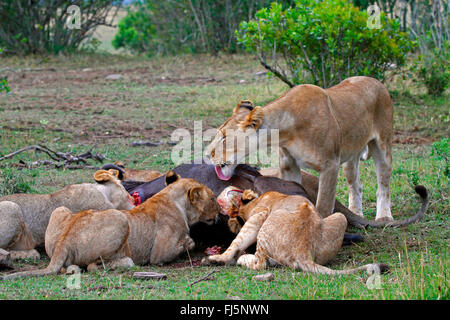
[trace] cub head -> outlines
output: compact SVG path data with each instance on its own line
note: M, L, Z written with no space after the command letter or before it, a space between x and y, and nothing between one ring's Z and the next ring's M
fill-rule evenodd
M105 196L113 205L115 209L122 210L131 210L134 206L134 200L132 196L128 193L119 180L119 171L114 169L110 169L108 170L99 170L94 173L94 180L99 184L100 184L104 187L100 190Z
M214 224L218 215L220 209L215 197L211 189L199 183L195 185L188 189L187 195L189 200L194 208L200 213L199 221L210 225Z
M182 184L186 191L186 195L193 209L194 213L188 213L188 220L190 220L190 225L199 221L210 225L214 224L220 209L215 197L210 188L191 179L182 178L172 170L169 170L165 176L165 182L167 186Z
M213 140L206 149L206 158L210 160L216 167L216 172L219 179L224 180L228 180L232 177L234 169L238 164L243 162L244 158L249 154L249 140L258 137L258 131L261 127L264 115L261 107L257 106L255 107L251 101L245 100L237 104L233 111L233 115L218 128L217 133Z

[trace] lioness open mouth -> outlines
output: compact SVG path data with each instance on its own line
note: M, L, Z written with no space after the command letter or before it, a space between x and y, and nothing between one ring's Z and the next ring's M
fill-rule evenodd
M222 180L226 181L231 179L232 175L233 177L234 166L226 165L220 166L222 165L216 165L215 168L216 173L219 179Z

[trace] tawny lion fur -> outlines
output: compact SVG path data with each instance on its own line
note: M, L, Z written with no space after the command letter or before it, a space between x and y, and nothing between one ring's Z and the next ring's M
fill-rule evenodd
M309 272L333 275L354 273L363 270L370 272L385 271L388 266L380 264L368 264L357 268L345 270L333 270L323 266L334 258L341 247L347 225L347 221L344 215L336 212L323 220L314 206L307 198L300 196L290 196L271 191L266 193L259 197L251 190L245 190L242 199L242 204L239 210L239 217L246 221L242 228L234 218L229 220L230 229L235 232L239 232L236 238L223 254L210 256L204 259L203 263L235 264L237 258L237 264L256 270L264 269L269 264L278 264ZM255 255L247 254L239 256L246 249L257 241L257 248Z
M270 130L274 129L279 131L279 140L280 178L301 183L301 168L305 167L319 171L319 186L316 206L322 217L328 217L333 211L339 167L343 163L343 171L349 185L349 209L362 217L362 187L359 175L359 162L361 157L366 158L372 156L375 164L378 185L376 221L392 221L389 185L392 167L392 158L391 149L393 130L393 108L389 93L385 86L377 80L369 77L352 77L329 89L323 89L317 86L308 84L296 86L264 107L255 106L249 101L242 101L235 108L231 117L219 127L217 135L208 147L207 156L217 167L224 178L231 176L236 165L245 160L236 158L248 156L249 151L243 143L239 150L236 143L227 143L227 137L234 139L234 134L243 134L246 139L254 138L265 139L261 129L267 129L267 145L271 144Z
M121 161L117 161L113 164L119 167L123 170L123 176L122 180L129 180L147 182L151 181L163 175L161 172L154 170L142 170L136 169L126 168L123 162Z
M62 207L55 210L52 214L45 237L45 245L46 251L51 260L49 266L45 269L21 272L5 276L4 280L22 276L39 276L57 273L64 267L72 265L87 266L89 270L96 270L98 264L106 264L108 268L128 267L138 264L160 264L172 261L180 254L195 247L195 243L189 235L190 226L200 221L212 225L216 219L219 209L212 191L205 186L191 179L182 179L171 170L166 175L166 181L167 187L140 205L130 210L121 211L112 209L104 211L88 210L74 214L66 208Z
M51 194L16 194L0 197L0 248L9 250L13 259L22 258L39 258L39 254L34 248L44 244L45 233L51 214L56 208L64 206L75 212L91 209L100 210L113 209L132 209L133 205L133 199L127 192L117 178L118 172L114 170L99 170L94 175L94 179L98 182L71 185Z

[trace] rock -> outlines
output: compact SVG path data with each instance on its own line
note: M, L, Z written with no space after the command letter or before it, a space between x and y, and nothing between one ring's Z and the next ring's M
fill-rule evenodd
M266 75L267 73L267 71L261 71L259 72L255 72L254 75L259 76Z
M245 83L247 81L243 79L242 79L238 82L241 84Z
M160 142L155 143L150 141L135 141L132 143L132 147L145 146L155 147L161 144Z
M265 273L267 274L255 275L252 279L252 280L259 281L272 281L276 278L275 277L273 273Z
M119 74L111 74L105 77L107 78L104 79L109 80L117 80L123 78L123 76Z

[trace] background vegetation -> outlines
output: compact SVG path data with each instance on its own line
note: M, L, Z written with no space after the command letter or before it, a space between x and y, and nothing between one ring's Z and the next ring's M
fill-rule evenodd
M63 1L56 11L38 1L3 1L0 5L0 30L10 30L3 39L0 31L0 90L0 157L31 144L44 144L55 150L77 154L92 150L107 157L107 161L123 160L128 167L166 171L173 166L170 157L171 134L175 128L187 128L192 131L194 121L202 120L203 130L219 126L229 115L237 100L249 99L263 106L290 88L266 67L273 63L289 76L291 66L283 62L284 52L279 48L294 49L296 39L307 42L308 57L326 57L336 64L335 70L318 70L319 77L314 78L301 49L291 56L295 61L292 81L331 84L340 77L364 72L364 61L358 62L360 56L377 64L373 74L384 81L394 102L393 171L391 185L393 215L397 220L409 216L420 207L413 193L413 186L421 183L429 189L431 198L429 210L423 220L416 224L398 229L348 230L364 234L366 242L342 248L329 267L337 269L351 267L370 262L384 262L391 266L392 272L381 277L381 289L371 290L366 285L368 274L332 277L312 275L284 268L270 268L276 279L271 282L256 282L251 279L257 272L238 267L202 267L198 265L202 252L191 252L169 265L136 267L126 271L105 270L81 275L81 289L68 289L66 275L60 275L1 282L0 299L359 299L449 299L449 224L450 144L448 90L448 1L376 1L384 13L382 21L392 29L368 31L362 21L370 1L298 1L280 1L274 6L269 1L199 0L140 1L118 11L111 1L89 1L100 19L85 17L90 24L100 24L103 10L109 10L104 22L113 26L92 27L84 33L81 42L58 45L57 26L63 26L62 9L76 1ZM47 159L43 153L27 152L0 163L0 195L19 192L46 193L55 191L68 184L92 181L93 170L57 169L38 160ZM376 183L373 160L360 164L365 216L374 219L376 210ZM266 65L262 65L257 46L247 54L245 40L256 39L258 35L245 30L257 21L268 24L268 36L262 39L267 48L277 48L266 52ZM132 271L148 271L167 273L168 280L143 282L132 278ZM19 21L4 18L13 6L32 4L29 16ZM15 262L14 267L22 270L46 266L48 259L44 257L41 261L23 260ZM336 196L346 205L349 192L344 177L340 174ZM291 28L274 24L275 19L287 13L298 35L294 36ZM156 147L132 147L133 141L153 141ZM215 269L214 280L190 284ZM333 56L316 45L316 41L335 49ZM115 35L117 50L105 53ZM37 14L48 17L41 29ZM371 45L372 52L363 52L363 41ZM328 27L330 23L337 23L339 33ZM354 17L347 16L343 8L356 12ZM350 70L340 62L350 58ZM382 49L371 44L374 36ZM322 10L329 4L336 4L328 11ZM355 48L339 47L343 42ZM301 25L291 17L301 17ZM391 64L387 70L383 60Z

